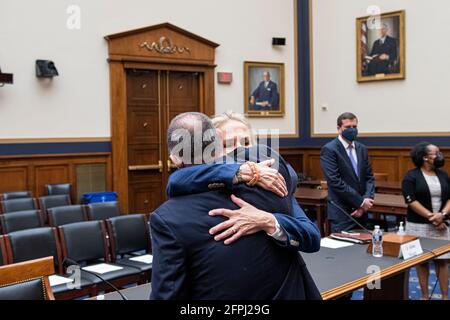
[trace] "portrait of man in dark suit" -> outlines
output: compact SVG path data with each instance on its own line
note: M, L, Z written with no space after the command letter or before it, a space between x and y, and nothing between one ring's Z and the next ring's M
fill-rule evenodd
M275 117L284 115L284 63L252 62L244 62L244 105L245 113L249 116Z
M396 11L373 16L369 16L357 18L357 39L358 43L357 48L357 82L405 79L405 11Z
M385 23L383 23L380 30L380 38L374 41L370 55L367 59L371 62L368 63L368 75L384 74L397 73L396 63L398 58L398 41L396 38L389 36L389 26Z
M269 71L263 71L263 79L252 93L250 100L250 108L256 110L275 110L279 109L279 96L278 87L276 83L271 80L271 76Z

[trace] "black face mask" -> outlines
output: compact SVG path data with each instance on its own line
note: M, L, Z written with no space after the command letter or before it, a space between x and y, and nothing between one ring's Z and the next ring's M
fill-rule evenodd
M435 159L434 160L433 164L436 169L442 168L445 164L445 159L442 153L438 153Z

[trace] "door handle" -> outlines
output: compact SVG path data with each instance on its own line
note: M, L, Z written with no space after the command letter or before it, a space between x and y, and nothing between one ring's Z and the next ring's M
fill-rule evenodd
M171 160L167 160L167 171L170 172L171 172L171 169L177 169L177 166L174 164L173 164Z
M163 170L163 163L160 159L158 162L158 164L150 165L141 165L129 166L128 169L130 171L144 171L157 170L160 172L164 171Z

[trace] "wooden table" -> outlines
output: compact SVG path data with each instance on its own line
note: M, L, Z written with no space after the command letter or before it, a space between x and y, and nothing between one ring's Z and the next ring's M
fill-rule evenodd
M324 300L337 298L348 294L360 288L365 288L364 295L364 299L369 300L408 300L408 295L409 269L413 267L433 259L438 256L450 251L450 241L422 238L420 240L424 253L420 255L407 260L403 260L396 257L384 256L380 258L376 258L367 252L367 245L360 245L356 244L352 246L338 249L333 249L322 247L319 252L308 254L302 253L305 262ZM381 280L380 289L369 290L366 285L374 280ZM380 273L373 275L376 267Z
M324 300L330 300L350 293L365 286L364 299L369 300L397 300L408 299L408 283L409 269L432 259L437 256L450 251L450 241L421 238L421 244L424 249L424 253L408 260L403 260L393 257L374 258L371 254L366 252L367 245L354 245L346 248L332 249L322 247L319 252L308 254L302 253L303 258ZM121 290L129 300L149 300L151 289L151 283L145 284ZM368 267L378 266L380 270L379 274L374 278L381 281L381 286L379 290L368 290L366 286L371 280L372 273L368 272ZM117 292L112 292L104 295L102 300L123 300ZM86 300L98 300L97 296Z
M387 194L398 195L402 195L401 182L381 181L377 181L379 182L375 182L375 189L376 193Z
M320 187L321 185L321 181L319 180L306 180L299 182L300 187L305 188L311 188L315 189Z
M318 189L306 188L300 187L302 188L298 188L295 194L296 199L301 207L306 208L310 208L316 211L316 222L318 226L322 236L324 236L329 232L325 228L324 224L326 215L326 211L328 191Z
M328 222L326 218L326 213L328 190L305 188L302 187L297 189L295 196L300 206L305 208L309 208L316 211L316 221L322 236L327 236L329 233L329 229ZM374 205L370 211L376 219L379 219L382 214L387 215L393 215L402 218L406 216L407 208L402 195L382 194L376 193Z

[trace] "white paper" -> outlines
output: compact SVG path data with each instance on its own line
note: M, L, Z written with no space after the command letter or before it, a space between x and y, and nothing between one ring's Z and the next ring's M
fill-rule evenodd
M402 257L406 260L410 258L414 257L423 253L423 251L419 239L406 243L402 245L401 246L400 258Z
M153 256L150 254L145 254L147 255L143 255L135 257L128 259L130 260L147 264L151 264L153 260Z
M58 275L52 275L48 277L50 278L49 279L50 285L52 287L63 284L71 283L75 280L70 278L60 276Z
M349 243L347 242L334 240L327 237L328 238L325 238L321 239L321 247L332 248L330 249L335 249L352 246L354 245L353 243Z
M84 267L81 269L88 271L100 274L103 274L119 270L123 269L123 267L111 265L109 264L102 263L100 264L94 265L86 267Z

